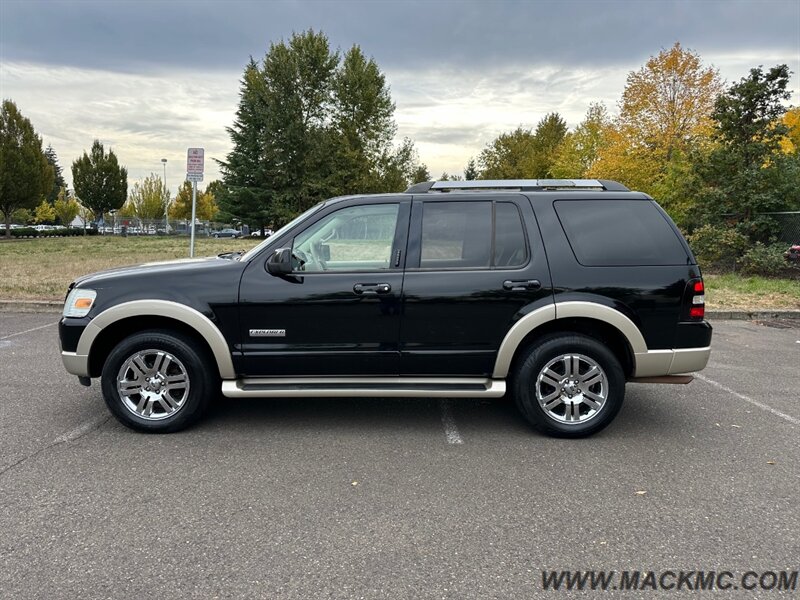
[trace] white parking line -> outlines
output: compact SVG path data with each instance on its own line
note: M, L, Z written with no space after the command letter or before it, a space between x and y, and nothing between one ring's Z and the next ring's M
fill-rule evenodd
M0 340L3 340L22 335L35 331L56 325L58 321L51 323L19 332L1 337L0 336Z
M102 425L109 420L110 415L102 415L82 424L70 431L69 431L54 439L52 445L73 441L79 438Z
M457 427L452 413L450 401L446 399L440 400L441 418L445 431L446 439L449 444L463 444L463 440L461 437Z
M800 419L797 418L784 413L766 404L748 397L733 390L698 373L694 373L694 377L711 385L729 393L759 408L783 419L795 425L800 425Z

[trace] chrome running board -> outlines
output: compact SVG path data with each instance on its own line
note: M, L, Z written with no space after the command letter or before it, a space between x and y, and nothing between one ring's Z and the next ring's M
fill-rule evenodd
M223 380L222 385L222 395L232 398L267 397L439 397L460 398L479 397L498 398L504 396L506 389L505 380L478 378L387 377L339 378L335 377L321 378L246 378L234 380Z

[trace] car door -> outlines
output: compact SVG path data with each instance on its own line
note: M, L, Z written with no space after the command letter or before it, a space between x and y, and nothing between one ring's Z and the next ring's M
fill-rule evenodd
M244 272L240 287L240 313L242 373L251 377L350 375L395 376L399 374L399 334L404 262L410 207L409 197L385 197L378 201L354 200L336 202L320 211L305 227L277 246L292 248L293 273L283 276L272 275L265 268L266 256L252 261Z
M492 373L499 345L521 310L552 303L551 279L537 224L529 202L517 194L494 194L483 196L450 194L414 196L404 290L404 312L401 337L401 375L488 375Z

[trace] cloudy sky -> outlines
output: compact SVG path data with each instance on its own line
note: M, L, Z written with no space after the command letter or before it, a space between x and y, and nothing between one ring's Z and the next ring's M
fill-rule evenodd
M800 104L800 0L613 0L507 1L323 0L311 1L91 0L74 1L0 0L0 96L12 99L58 156L70 184L69 165L97 138L112 147L128 170L131 184L152 172L162 173L161 158L167 158L167 181L172 190L184 176L187 146L206 147L206 182L219 176L211 157L224 158L231 145L225 127L230 125L237 105L240 75L250 56L261 59L272 42L309 28L325 31L334 47L346 49L356 43L384 69L395 101L399 137L410 136L433 175L462 172L466 161L502 131L534 124L549 111L558 111L572 127L581 120L590 101L603 101L614 112L628 73L641 67L648 57L679 41L716 67L728 82L737 81L753 66L787 63L793 72L793 104Z

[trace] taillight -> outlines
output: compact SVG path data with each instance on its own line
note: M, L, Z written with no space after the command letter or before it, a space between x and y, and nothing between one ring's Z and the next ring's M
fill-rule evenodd
M705 306L704 285L702 279L696 279L690 281L687 286L687 293L685 297L688 305L688 318L692 320L702 320L704 317Z

